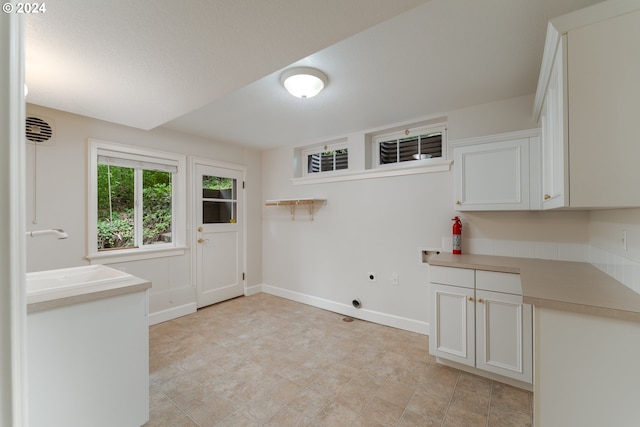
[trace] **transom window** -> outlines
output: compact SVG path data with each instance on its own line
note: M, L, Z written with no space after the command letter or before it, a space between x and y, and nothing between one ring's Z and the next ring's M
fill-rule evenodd
M376 147L376 165L382 165L397 164L405 162L422 161L429 159L443 157L443 147L444 129L440 127L431 127L427 128L410 129L391 134L381 135L374 138L374 142Z
M305 159L305 174L312 174L326 172L330 172L348 169L348 149L346 144L336 144L336 145L317 147L303 151L303 159Z
M184 214L179 201L183 200L185 168L184 156L182 156L91 140L89 166L90 171L89 224L89 256L109 252L133 252L146 250L175 248L183 236Z

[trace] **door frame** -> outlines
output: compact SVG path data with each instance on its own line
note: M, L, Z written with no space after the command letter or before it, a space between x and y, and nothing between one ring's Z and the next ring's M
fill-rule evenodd
M242 247L242 256L241 263L244 277L241 278L243 289L243 294L247 296L247 282L246 275L247 267L246 263L247 259L246 251L247 241L247 231L246 193L244 190L244 183L246 180L246 167L241 165L224 162L198 157L190 156L189 167L189 194L188 201L191 212L190 217L189 232L188 230L189 240L188 244L191 254L191 286L193 289L193 299L197 306L198 301L197 286L197 249L196 244L198 232L196 224L198 223L196 204L197 198L195 194L195 190L199 184L196 181L196 165L200 165L233 170L241 173L243 184L241 194L237 196L242 199L243 206L241 218L242 224L241 226L243 235L241 243Z

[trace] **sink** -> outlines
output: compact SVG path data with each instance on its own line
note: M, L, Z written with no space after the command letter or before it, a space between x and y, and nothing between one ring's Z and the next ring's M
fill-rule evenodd
M62 291L89 287L132 279L134 276L119 270L102 265L91 265L85 266L51 270L27 273L26 278L26 293L28 297L35 296L45 295Z

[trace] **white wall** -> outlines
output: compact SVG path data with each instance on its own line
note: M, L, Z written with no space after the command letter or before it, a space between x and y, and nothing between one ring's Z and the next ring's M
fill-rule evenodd
M604 272L613 277L638 293L640 293L640 209L623 209L590 211L589 216L589 262ZM626 249L623 245L623 235L626 230Z
M263 283L266 290L354 315L374 316L375 320L426 332L428 267L420 263L419 247L441 247L451 230L453 177L451 172L307 185L291 185L293 148L282 148L259 153L163 129L143 131L36 106L28 105L28 114L54 119L56 135L55 146L38 146L36 175L37 210L33 212L34 145L27 145L27 229L64 228L70 235L68 240L45 239L27 239L27 271L85 265L86 181L86 140L90 137L244 165L247 169L247 285L254 288ZM640 262L640 210L614 210L610 211L496 212L463 212L464 236L467 241L493 240L589 243ZM534 128L530 113L533 96L526 96L447 113L449 140ZM150 311L157 312L194 302L194 291L191 285L189 252L184 256L115 265L154 282ZM329 202L317 210L314 221L310 221L304 209L298 208L296 221L291 221L286 207L264 207L264 200L290 197L323 197ZM616 240L622 228L629 232L629 252L622 252ZM350 307L353 298L362 299L363 309L357 312ZM399 274L399 287L390 286L391 273ZM376 283L366 281L368 271L377 273ZM362 133L349 135L350 140L361 137ZM34 214L38 224L31 224Z
M426 333L428 329L428 267L420 263L419 247L441 247L444 238L450 235L453 214L453 173L447 172L294 186L291 181L293 148L283 148L265 152L263 158L263 199L306 197L327 198L327 204L318 210L312 222L307 218L303 209L298 209L295 222L290 220L288 209L283 207L263 207L264 258L263 267L265 290L344 313ZM512 240L541 240L586 243L588 239L588 212L485 212L464 214L465 232L474 237L487 236ZM535 128L531 116L532 96L527 96L447 113L449 140ZM355 298L362 300L363 308L358 311L351 309L351 301ZM399 287L392 286L389 279L392 273L399 274ZM377 283L367 282L367 272L377 272Z
M55 129L55 144L50 146L27 144L26 196L27 200L27 230L62 228L70 235L66 240L47 238L27 239L27 272L83 265L89 262L85 259L86 251L87 138L92 138L225 162L250 167L247 173L247 233L247 265L252 266L247 272L247 285L262 283L261 253L254 248L261 248L261 211L255 207L261 201L260 170L260 153L160 128L148 131L140 130L28 104L26 114L52 119ZM155 313L195 303L195 294L190 275L191 253L188 249L184 256L171 257L115 264L130 273L152 281L153 285L150 295L150 312ZM191 219L191 212L188 208L187 219ZM187 232L188 240L191 233L190 228Z
M633 261L640 262L640 209L619 209L615 210L608 210L590 211L589 235L591 244L609 252L628 258ZM627 230L627 251L622 247L621 238L623 230Z

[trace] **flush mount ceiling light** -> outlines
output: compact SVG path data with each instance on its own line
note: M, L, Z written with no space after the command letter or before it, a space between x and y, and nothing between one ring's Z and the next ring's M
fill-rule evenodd
M286 70L281 77L281 82L290 94L299 98L310 98L318 94L328 83L328 77L322 72L314 68L302 67Z

